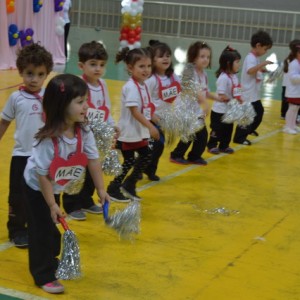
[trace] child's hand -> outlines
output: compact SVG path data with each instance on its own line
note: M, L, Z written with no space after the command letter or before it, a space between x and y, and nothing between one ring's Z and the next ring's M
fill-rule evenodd
M230 99L225 95L223 94L219 94L216 98L217 101L222 102L229 102Z
M97 192L99 199L100 200L98 200L101 205L104 205L105 201L111 202L110 201L110 197L107 192L103 189L102 189L98 191Z
M154 126L153 125L149 128L150 136L156 140L159 140L160 136L158 129Z
M119 127L115 126L114 127L115 133L114 138L117 140L118 139L120 135L120 131Z
M50 211L51 217L53 221L55 224L59 223L58 218L59 217L64 217L64 213L61 210L57 203L53 204L50 208Z

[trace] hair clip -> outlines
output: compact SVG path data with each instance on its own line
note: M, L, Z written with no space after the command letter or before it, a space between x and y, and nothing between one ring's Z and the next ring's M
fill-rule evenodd
M63 92L65 91L65 87L64 82L61 82L60 85L60 91Z
M206 43L207 42L203 41L201 42L202 46L206 45Z
M229 44L226 49L226 50L231 51L235 51L234 47L233 49Z

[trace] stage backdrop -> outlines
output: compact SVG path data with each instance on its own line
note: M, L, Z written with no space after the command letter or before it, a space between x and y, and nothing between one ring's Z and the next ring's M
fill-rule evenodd
M35 13L33 10L33 4L34 0L18 0L10 1L14 3L14 12L10 13L7 12L7 5L5 0L1 0L0 3L0 70L11 69L16 67L15 63L16 59L16 53L19 48L21 48L21 40L18 38L16 46L10 46L9 41L8 29L11 24L15 24L19 30L25 30L29 28L33 29L34 33L32 37L34 42L40 42L48 51L52 53L54 62L56 64L65 64L64 47L64 39L61 20L62 12L55 12L55 0L48 0L40 1L41 4L40 11Z

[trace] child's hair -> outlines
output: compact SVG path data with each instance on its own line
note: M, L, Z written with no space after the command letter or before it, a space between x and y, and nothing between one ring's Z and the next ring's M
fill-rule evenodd
M17 57L16 64L19 73L22 73L29 65L33 65L34 67L45 66L46 68L47 74L48 74L52 71L53 65L53 61L51 53L47 51L44 47L37 43L33 43L29 45L28 45L23 48L17 53Z
M46 87L43 99L43 109L46 115L46 121L44 127L41 128L35 137L41 141L42 140L49 137L58 136L61 132L66 123L65 124L66 111L72 100L78 97L82 97L88 94L88 87L86 83L79 77L72 74L61 74L56 76L51 79Z
M194 43L188 48L187 57L187 62L190 63L194 63L194 62L198 56L201 49L208 49L212 56L212 52L211 48L206 42L202 41L198 41ZM210 57L210 61L208 67L211 67L211 63L212 57Z
M93 41L91 42L82 44L78 51L78 54L79 62L85 63L87 61L91 59L107 61L108 59L108 54L102 43L94 41Z
M219 61L219 67L217 71L216 72L216 77L218 78L222 72L227 72L231 73L233 67L234 61L242 59L240 53L236 50L232 48L228 45L223 51L220 56Z
M156 57L162 57L166 54L171 56L172 55L172 51L169 46L165 43L161 42L157 40L151 40L149 41L150 51L152 52L153 60L155 56ZM174 73L174 70L173 65L171 60L171 63L167 70L165 71L165 75L169 77ZM153 64L152 70L154 74L156 71L155 65Z
M124 48L116 54L116 57L115 62L117 63L121 61L124 61L127 65L131 65L132 66L143 57L147 57L151 59L152 62L152 55L149 49L145 48L136 48L131 50L127 47Z
M273 41L270 35L266 32L262 30L259 30L259 31L253 34L251 38L251 42L250 43L253 48L259 43L262 46L266 46L270 49L272 47L273 43Z
M291 61L296 58L298 52L299 54L300 50L300 40L296 39L294 40L292 40L289 44L290 52L286 59L284 61L284 66L283 70L286 74L288 71L288 66Z

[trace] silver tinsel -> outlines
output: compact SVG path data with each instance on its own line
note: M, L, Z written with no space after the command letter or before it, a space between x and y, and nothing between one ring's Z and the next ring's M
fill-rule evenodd
M222 122L227 123L232 123L237 122L238 125L242 126L246 126L250 125L253 121L256 114L254 109L251 103L247 102L239 103L236 99L232 99L228 102L227 107L227 109L222 118Z
M64 219L60 221L65 231L63 235L63 246L61 258L58 268L55 275L57 279L61 279L68 280L76 279L81 277L80 254L80 252L77 238L74 232L69 229L67 224Z
M171 107L167 106L162 110L160 112L160 125L165 134L167 144L172 144L179 137L183 142L187 142L193 140L196 132L202 129L205 125L204 118L199 118L198 109L194 109L198 107L198 94L202 91L202 87L194 79L194 65L189 63L188 63L183 71L181 84L182 90Z
M241 213L237 210L231 210L224 207L220 207L216 208L203 210L203 213L210 214L208 215L213 215L217 214L226 216L235 215Z
M74 195L79 193L81 190L83 186L85 180L85 176L86 172L84 171L80 177L79 179L75 180L71 180L66 186L64 190L64 192L70 195Z
M89 124L92 131L93 131L99 153L102 160L102 169L106 175L111 175L116 176L120 175L122 171L122 167L119 158L117 150L112 150L114 142L115 136L115 131L114 127L105 122L98 119L93 119Z
M269 73L268 78L266 81L266 83L270 83L270 84L275 82L276 80L281 78L282 77L284 72L283 69L284 66L283 63L279 63L277 69L276 67L275 71Z
M122 165L120 164L118 152L117 150L108 150L110 151L106 154L102 163L102 168L105 175L119 176L122 172Z
M108 217L108 202L105 203L103 210L103 214L106 224L117 232L122 239L132 239L134 234L138 234L140 231L141 209L139 201L131 201L126 208L121 211L117 211L114 215ZM106 209L105 207L106 204Z

